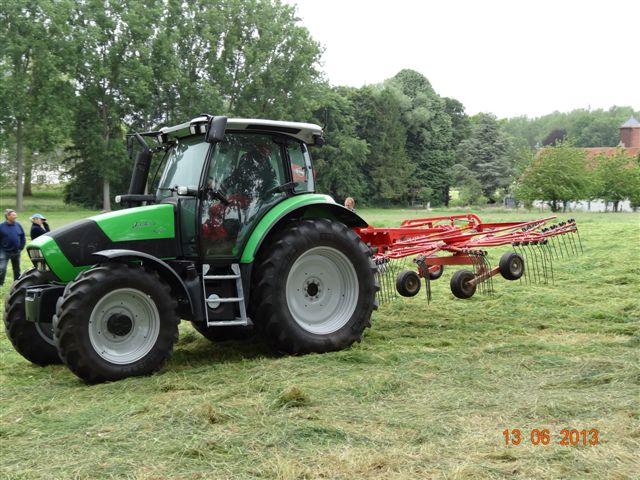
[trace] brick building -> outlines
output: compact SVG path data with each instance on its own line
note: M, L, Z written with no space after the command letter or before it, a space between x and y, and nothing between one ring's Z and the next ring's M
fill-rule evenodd
M617 148L622 147L631 158L633 158L640 154L640 122L632 116L620 127L620 143L618 147L601 147L585 148L587 154L587 158L591 159L600 154L604 154L610 156L614 154Z

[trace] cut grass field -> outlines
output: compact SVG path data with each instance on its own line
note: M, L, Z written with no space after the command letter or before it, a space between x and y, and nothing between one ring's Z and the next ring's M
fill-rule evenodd
M373 327L366 332L363 342L344 352L296 357L276 355L259 340L211 344L184 322L172 359L158 375L87 387L63 366L42 368L31 365L16 353L4 335L0 340L0 477L13 479L58 478L205 479L250 478L273 479L433 478L460 479L511 478L579 478L612 479L638 478L640 443L640 214L569 214L577 219L585 252L581 256L554 262L555 285L533 285L496 279L494 296L478 296L466 301L455 299L447 287L453 268L432 284L434 300L429 305L422 292L414 299L400 299L382 306L374 315ZM405 218L424 216L424 212L409 210L360 210L365 219L376 225L396 225ZM598 445L560 445L561 429L599 429ZM66 210L53 204L46 213L53 228L95 212ZM486 221L538 218L541 214L477 212ZM529 434L534 429L551 431L550 445L532 445ZM504 429L521 429L521 444L505 446ZM33 210L28 202L22 225ZM3 302L10 286L0 289Z

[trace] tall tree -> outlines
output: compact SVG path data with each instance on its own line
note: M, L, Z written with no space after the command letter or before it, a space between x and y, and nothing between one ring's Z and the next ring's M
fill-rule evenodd
M371 202L386 204L397 201L407 194L407 183L416 168L410 161L405 150L406 132L402 119L402 113L399 99L394 90L387 88L377 88L366 86L357 91L354 96L355 115L358 120L357 131L358 136L367 141L369 152L364 168L369 187L368 198Z
M0 31L0 73L2 77L0 84L0 132L12 138L6 142L15 146L16 187L16 208L21 211L23 204L25 157L35 152L49 152L66 136L69 113L68 108L72 94L72 87L67 74L67 66L69 62L67 43L68 34L66 28L72 3L64 0L56 1L46 0L28 3L15 0L7 0L0 4L0 23L3 27Z
M152 80L151 71L151 41L155 35L154 22L159 13L160 1L142 3L135 0L120 1L110 0L87 0L78 3L74 20L76 53L79 60L75 76L77 89L76 124L73 139L76 150L80 153L85 170L92 171L102 184L102 209L111 210L111 185L113 181L120 182L132 169L127 165L124 144L125 125L123 120L127 114L136 113L141 105L145 106L145 93Z
M387 82L389 88L396 89L401 96L400 101L402 108L402 120L407 130L406 151L415 168L415 172L409 183L409 194L412 200L421 197L438 205L448 203L450 182L449 170L454 161L456 143L464 132L454 133L452 115L460 128L464 128L465 118L464 109L460 103L453 100L448 101L436 94L427 78L414 70L404 69Z
M598 179L599 189L598 196L608 202L612 203L614 212L618 211L619 203L624 200L638 198L640 190L640 165L621 148L617 148L615 153L611 156L603 155L596 157L597 163L596 172Z
M569 142L565 142L553 147L542 149L519 179L516 194L517 198L528 203L538 200L547 202L555 213L560 210L561 204L565 209L568 202L589 199L593 186L594 179L593 170L588 167L585 149L575 147Z
M489 114L480 113L472 119L471 136L459 144L458 151L458 157L461 163L474 174L481 184L486 197L495 200L498 189L506 187L512 182L514 170L512 159L512 147L509 137L502 130L495 117Z
M367 187L367 180L364 174L364 168L369 150L366 141L357 137L356 130L356 122L352 98L355 90L347 88L337 88L327 91L323 104L323 108L317 112L319 122L324 123L324 131L326 144L313 152L318 191L329 194L340 200L350 196L356 198L358 202L367 203L366 191Z

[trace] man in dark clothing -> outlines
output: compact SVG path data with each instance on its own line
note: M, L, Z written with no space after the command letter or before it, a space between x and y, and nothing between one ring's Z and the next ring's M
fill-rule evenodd
M13 209L4 210L6 222L0 223L0 287L4 282L8 262L11 261L13 270L14 280L17 280L20 275L20 260L21 252L25 245L26 239L24 231L21 225L16 220L17 214Z
M31 239L34 240L40 236L51 231L45 217L38 213L31 215L32 226L30 232Z

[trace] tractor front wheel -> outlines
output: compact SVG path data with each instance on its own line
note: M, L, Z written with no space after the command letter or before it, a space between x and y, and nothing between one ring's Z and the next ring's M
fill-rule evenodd
M344 349L360 340L365 329L371 326L371 314L377 306L375 296L378 286L375 276L376 267L371 258L371 252L354 232L343 224L325 219L310 219L297 222L277 233L261 251L253 277L254 283L252 290L257 297L255 310L256 326L262 330L267 338L278 350L294 354L319 353Z
M159 370L171 354L173 346L178 337L178 327L177 304L168 285L154 272L141 267L122 264L105 264L81 273L76 280L69 284L59 302L53 324L59 352L66 365L79 377L88 383L118 380L133 376L147 375Z
M35 323L27 320L25 310L25 294L28 287L49 283L53 278L53 274L46 272L40 272L34 268L23 273L17 281L13 284L6 302L4 320L6 333L17 352L32 363L42 366L62 363L54 341L51 323Z

